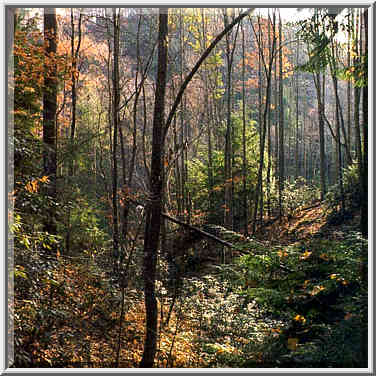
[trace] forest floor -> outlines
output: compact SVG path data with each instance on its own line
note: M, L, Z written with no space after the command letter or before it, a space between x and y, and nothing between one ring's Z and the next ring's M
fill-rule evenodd
M290 245L296 242L307 241L315 237L325 237L329 239L343 239L344 232L351 230L356 231L360 226L360 211L354 212L352 218L338 225L328 225L327 218L327 209L323 206L319 205L308 210L304 209L295 212L291 218L284 217L281 222L278 220L269 225L264 226L255 234L256 238L262 241L267 241L273 244L283 244Z
M259 249L233 263L212 265L209 272L195 273L182 279L177 296L168 289L168 281L161 279L157 282L160 332L155 366L183 368L272 367L351 367L364 366L364 346L366 293L361 285L359 266L359 240L345 237L357 229L359 217L356 213L350 221L336 226L327 226L325 210L321 206L298 212L293 218L264 227L257 235ZM61 367L130 368L137 367L142 356L145 319L141 275L136 275L135 280L123 291L111 282L107 274L91 261L75 263L61 256L57 267L53 273L53 283L46 284L38 303L16 299L16 311L24 327L16 331L16 365L28 363L28 367ZM43 323L37 321L37 309L45 315ZM29 332L25 326L38 327L38 332Z

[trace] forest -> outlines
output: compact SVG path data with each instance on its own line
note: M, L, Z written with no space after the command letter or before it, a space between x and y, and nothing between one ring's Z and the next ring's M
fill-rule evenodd
M19 8L8 6L5 10L7 18L8 120L7 134L8 248L8 368L367 368L369 363L368 237L368 8L359 8L105 8Z

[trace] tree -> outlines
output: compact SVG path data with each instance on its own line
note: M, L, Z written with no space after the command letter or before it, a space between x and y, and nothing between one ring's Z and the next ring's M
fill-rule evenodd
M73 153L76 125L76 118L77 96L77 90L78 74L77 61L79 56L81 41L81 35L82 13L80 12L78 24L78 43L75 49L75 32L74 15L73 8L71 8L71 60L72 58L71 67L71 82L72 86L71 93L72 100L70 136L70 148ZM66 248L66 252L69 253L70 247L70 237L71 233L70 216L70 209L69 206L66 214L67 218ZM69 165L68 174L70 179L74 176L74 161L73 157L69 160ZM72 180L68 183L72 184Z
M155 295L155 282L157 258L157 251L159 240L161 220L163 176L162 164L163 156L163 139L166 83L168 47L167 39L168 33L168 8L159 10L158 54L158 67L155 97L153 126L152 155L150 181L150 201L146 208L146 220L144 240L144 263L143 267L146 315L146 333L143 356L139 366L149 368L153 366L156 349L157 331L157 303Z
M242 126L242 162L243 160L242 169L243 193L242 202L243 200L243 211L244 229L244 233L247 237L248 233L248 195L246 183L247 175L247 165L246 142L246 107L245 84L245 35L243 22L241 22L242 46ZM269 164L270 162L270 154L269 156Z
M284 114L283 91L283 70L282 63L283 59L282 36L282 23L280 13L279 16L279 172L278 176L279 198L279 214L281 218L283 214L282 201L284 188L285 172L285 159L284 152L285 154L284 145Z
M232 194L233 190L232 161L233 154L232 147L232 140L233 134L231 121L232 101L232 70L234 54L236 46L236 41L239 28L239 23L234 37L232 49L230 45L230 37L228 32L226 35L226 61L227 65L226 86L226 106L227 110L226 123L225 150L225 164L224 168L225 172L225 181L224 220L224 225L231 230L233 227L233 201ZM228 18L227 9L225 9L223 14L224 20L224 26L228 27Z
M154 108L151 165L149 189L150 193L149 202L146 207L146 211L144 243L144 256L143 269L146 313L146 333L143 356L139 367L152 367L156 350L157 328L157 304L155 294L155 282L157 258L157 252L160 233L163 189L163 167L162 163L164 154L164 147L167 133L182 98L185 90L195 74L213 49L222 38L239 22L250 13L251 9L244 12L237 17L214 39L210 45L204 52L183 82L179 90L165 123L164 122L165 98L165 92L167 69L167 59L168 45L167 41L168 31L168 9L159 9L158 55L158 66Z
M255 199L253 217L253 222L252 231L255 232L256 228L256 224L259 202L262 198L263 192L262 187L263 173L265 154L265 147L268 112L270 111L271 91L272 68L275 57L276 43L275 12L273 12L273 21L269 18L269 22L272 22L272 32L273 30L272 44L269 48L268 55L268 59L267 61L263 47L263 43L260 18L258 16L258 26L259 32L257 35L252 22L251 23L252 28L255 35L259 51L259 90L261 90L261 61L265 72L267 82L266 85L266 94L264 111L261 117L261 92L259 92L259 116L260 138L260 155L258 171L257 184L255 192ZM260 210L262 214L262 204Z
M112 158L112 165L113 169L112 174L112 195L113 217L113 254L115 267L117 267L119 252L119 233L118 210L118 195L117 191L118 187L118 173L117 156L118 136L118 132L120 120L120 86L119 79L120 75L119 68L119 54L120 44L119 40L120 28L120 11L113 7L113 41L114 45L113 54L113 100L112 102L113 106L112 110L113 122L113 135Z
M56 200L56 174L57 170L56 153L56 121L57 99L57 68L56 64L48 64L47 60L53 60L56 58L57 42L57 33L56 8L45 8L44 13L44 25L45 63L43 101L43 137L44 147L43 160L44 174L49 177L49 188L47 193L51 198ZM45 224L45 230L52 234L56 234L56 212L51 206Z
M360 183L362 188L361 190L362 194L361 207L361 231L364 237L368 235L368 78L367 80L368 72L368 9L365 9L363 15L364 21L365 43L365 51L363 67L363 73L366 80L365 84L363 87L363 133L364 137L363 144L363 160L361 166L361 179Z

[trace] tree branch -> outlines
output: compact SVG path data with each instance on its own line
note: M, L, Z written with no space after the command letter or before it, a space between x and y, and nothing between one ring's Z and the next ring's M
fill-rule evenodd
M219 34L217 36L210 45L204 52L199 59L196 64L188 75L185 79L181 86L165 124L164 130L163 141L166 136L176 111L181 101L183 94L189 83L192 79L194 75L211 52L224 36L238 23L256 8L249 8L248 10L241 14L236 18Z

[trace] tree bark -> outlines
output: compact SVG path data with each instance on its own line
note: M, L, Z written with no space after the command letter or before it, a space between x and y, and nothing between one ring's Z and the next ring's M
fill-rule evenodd
M296 75L295 86L296 102L296 118L295 143L295 179L297 179L300 175L299 151L299 73L297 70ZM296 64L299 65L299 48L300 44L298 40L297 44L296 59Z
M118 182L117 149L118 143L118 130L120 121L119 114L120 97L119 76L119 40L120 26L119 24L120 14L115 7L113 13L114 40L113 63L113 116L113 136L112 159L113 170L112 173L112 189L113 223L113 254L115 269L117 266L119 255L119 235L118 212L118 196L117 192Z
M244 234L248 237L248 203L247 180L247 165L246 142L246 105L245 82L245 34L243 25L243 21L241 24L242 40L242 121L243 125L242 130L242 169L243 191L243 198L242 196L243 204L243 212L244 230ZM269 151L270 149L270 143L269 145ZM270 128L270 121L269 126Z
M279 49L280 47L279 56L279 176L279 215L282 216L283 214L283 206L282 208L283 200L284 182L285 176L284 153L284 119L283 96L283 70L282 63L283 51L281 47L282 45L282 24L280 14L279 17Z
M319 123L319 133L320 155L320 199L323 201L326 193L326 177L325 144L324 121L323 115L324 109L324 103L323 99L324 95L324 81L325 79L323 75L323 84L321 87L321 76L320 72L316 72L318 73L314 73L314 79L316 88L317 96L318 109Z
M366 8L363 14L364 18L365 42L365 51L364 70L364 74L367 79L367 84L363 88L363 138L363 158L361 180L362 191L361 210L361 231L364 237L368 236L368 76L368 11Z
M74 143L76 124L76 115L77 93L76 85L78 80L78 76L77 63L81 42L81 28L82 14L81 12L79 17L78 32L78 43L76 49L74 41L75 37L75 30L73 8L71 8L71 60L72 58L71 67L71 76L72 88L71 92L72 98L71 121L70 134L70 140L69 142L71 153L68 170L68 184L71 186L72 183L71 178L74 174ZM69 253L70 249L70 242L71 230L70 219L71 211L69 206L66 215L66 237L65 241L66 247L66 252Z
M263 46L261 34L261 26L259 21L259 26L260 34L258 39L252 24L251 24L258 44L259 52L259 70L261 75L261 59L262 61L267 80L266 89L266 97L264 111L261 118L261 108L259 107L260 141L260 154L258 171L257 182L255 193L255 199L253 217L253 221L252 232L254 233L256 229L258 207L260 202L260 207L261 221L263 216L263 203L262 172L264 167L265 147L267 124L267 118L270 110L271 88L272 68L275 55L276 38L275 27L275 13L273 13L273 35L271 51L270 50L268 65L266 64L263 50ZM261 100L262 96L259 91L259 106L261 105ZM261 78L259 74L259 90L261 88Z
M47 194L56 201L56 175L57 171L56 148L56 122L57 100L57 68L56 63L51 64L45 64L43 103L43 137L44 147L43 160L44 174L49 177L49 186ZM44 13L44 32L45 56L54 59L56 58L57 44L57 33L56 8L45 8ZM44 225L45 231L51 234L56 234L56 210L50 206L48 215Z
M143 356L139 367L148 368L153 367L156 350L157 336L157 303L155 293L155 283L157 259L157 253L160 233L162 206L162 190L163 184L162 180L163 174L162 170L164 117L165 107L165 94L167 70L167 60L168 48L167 44L168 26L168 9L159 9L158 57L158 67L155 100L153 124L152 155L151 170L150 193L150 201L146 207L146 222L144 240L144 271L143 269L146 315L146 333Z
M233 133L231 116L232 104L232 72L233 58L236 45L236 40L238 29L237 28L232 49L230 45L229 33L226 34L226 60L227 64L226 95L226 109L227 107L225 145L224 176L225 180L224 185L224 225L229 229L233 229L233 206L232 183L232 153ZM225 29L228 25L228 21L227 8L224 11L224 21Z

